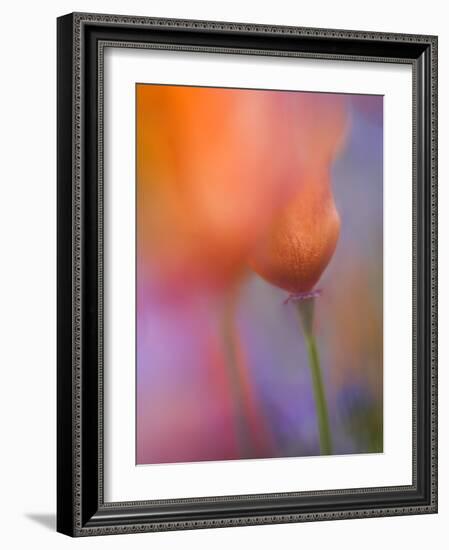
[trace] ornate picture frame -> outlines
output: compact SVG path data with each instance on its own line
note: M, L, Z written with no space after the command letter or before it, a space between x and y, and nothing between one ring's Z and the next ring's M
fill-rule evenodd
M437 37L433 36L306 28L95 14L75 13L58 18L58 126L58 205L58 384L58 460L57 531L72 536L81 536L356 518L437 512ZM194 498L156 499L150 494L142 501L106 502L104 496L104 412L103 311L105 271L103 261L104 230L103 143L104 121L103 101L104 79L104 49L111 46L125 48L153 48L162 50L219 53L223 55L245 55L406 64L412 67L413 153L412 163L413 211L413 273L412 366L412 483L407 485L219 496L212 495Z

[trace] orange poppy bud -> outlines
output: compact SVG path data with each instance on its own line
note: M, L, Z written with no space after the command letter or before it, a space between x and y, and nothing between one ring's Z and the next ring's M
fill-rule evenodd
M340 229L340 218L335 206L328 176L323 176L319 179L313 179L304 183L297 195L274 219L268 231L255 250L250 261L251 268L269 282L291 293L301 293L310 291L316 284L335 251Z
M284 207L277 212L252 253L249 263L258 274L269 282L293 294L307 293L315 286L334 253L340 232L340 218L334 202L331 186L330 165L343 141L346 127L346 106L344 96L325 94L305 94L296 96L292 124L297 125L300 144L304 152L302 165L298 177L297 191Z

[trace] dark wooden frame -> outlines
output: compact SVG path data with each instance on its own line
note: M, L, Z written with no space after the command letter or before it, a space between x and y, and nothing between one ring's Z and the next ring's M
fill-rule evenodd
M176 20L89 14L69 14L58 19L58 309L58 465L57 530L68 535L77 536L289 522L437 512L437 137L437 37L430 36L255 25L251 24ZM102 459L103 383L102 342L102 203L102 48L112 43L120 47L134 46L201 51L221 51L225 54L280 55L412 64L413 71L413 195L413 339L413 483L409 486L275 494L160 501L105 503L103 497Z

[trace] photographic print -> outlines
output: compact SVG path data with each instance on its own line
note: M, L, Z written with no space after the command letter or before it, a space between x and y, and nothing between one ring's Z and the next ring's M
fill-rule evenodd
M136 464L148 464L383 452L383 96L164 85L140 83L136 85L136 140L137 286L136 297L137 401Z
M73 537L434 513L438 512L437 478L437 61L437 36L84 13L73 13L58 17L58 133L57 436L57 530Z

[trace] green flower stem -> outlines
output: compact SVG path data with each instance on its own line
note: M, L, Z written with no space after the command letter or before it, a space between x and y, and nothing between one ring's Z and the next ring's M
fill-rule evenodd
M247 419L245 407L245 398L241 382L241 378L239 360L237 350L238 346L235 322L236 293L230 293L225 303L221 320L221 328L229 383L234 410L233 412L236 434L241 455L242 458L250 458L253 454L254 450L252 445L251 430Z
M328 455L332 453L332 445L329 421L329 417L326 397L317 344L313 330L313 318L315 298L308 298L295 302L303 328L304 337L308 353L317 416L319 432L321 455Z

